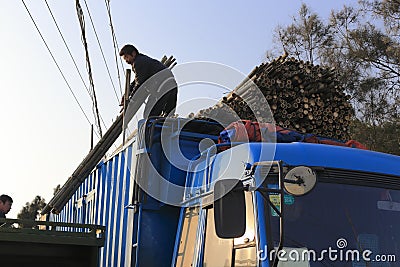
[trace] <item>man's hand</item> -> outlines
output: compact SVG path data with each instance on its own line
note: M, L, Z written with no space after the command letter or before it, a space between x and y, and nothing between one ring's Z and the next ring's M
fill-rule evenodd
M136 85L135 82L132 82L129 87L128 97L128 101L130 99L136 90L135 85ZM122 112L124 107L124 104L125 96L122 96L122 98L119 105L121 108L120 112Z

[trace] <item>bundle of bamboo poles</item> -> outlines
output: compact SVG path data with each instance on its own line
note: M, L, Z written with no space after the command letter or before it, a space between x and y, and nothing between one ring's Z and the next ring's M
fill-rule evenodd
M169 57L168 58L165 54L162 59L159 61L162 63L167 67L171 69L177 64L176 60L172 55Z
M335 69L325 68L282 55L269 63L265 63L255 68L241 84L214 106L199 112L194 117L203 119L218 118L227 122L233 118L235 112L240 119L257 120L263 122L272 122L271 115L277 125L304 133L311 133L337 139L349 139L348 127L352 116L352 108L349 102L349 98L341 87ZM259 97L256 91L261 92L263 97ZM249 85L249 81L254 82L253 86ZM269 109L273 114L265 116L265 114L270 114Z

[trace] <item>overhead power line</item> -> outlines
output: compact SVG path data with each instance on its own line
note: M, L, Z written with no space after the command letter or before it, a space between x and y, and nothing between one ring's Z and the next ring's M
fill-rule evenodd
M67 50L71 58L78 73L81 80L85 87L85 88L90 95L90 92L83 78L81 73L73 56L65 39L62 33L54 16L49 5L48 4L47 0L45 0L45 2L52 18L62 39Z
M95 123L98 129L101 138L102 136L102 131L100 123L99 112L98 108L97 101L92 74L88 48L86 38L85 29L85 25L83 11L80 5L79 0L76 0L76 9L81 29L81 37L83 45L85 50L86 60L86 65L88 73L89 78L89 82L90 94L92 99L93 105L93 111L95 119Z
M112 22L111 11L109 0L105 0L105 2L109 19L110 26L112 35L114 49L114 53L115 57L117 70L118 74L118 78L121 95L123 95L122 90L122 86L120 76L120 72L118 64L118 57L120 60L120 62L123 70L123 66L121 58L119 58L119 55L118 44L113 26ZM125 76L125 73L124 74Z
M35 27L41 38L47 49L59 71L66 84L79 107L81 111L84 115L86 119L90 125L92 124L89 119L82 107L76 96L73 91L64 74L56 60L48 45L41 32L39 28L29 10L29 9L25 3L24 0L22 0L22 2L29 16ZM99 138L99 136L97 133L96 134Z
M84 0L85 5L90 19L91 24L97 40L102 56L104 62L108 73L109 79L110 77L111 84L115 93L118 102L119 104L120 98L117 93L113 80L110 73L110 69L109 68L100 42L99 39L91 14L86 0Z
M81 80L89 96L91 96L89 89L86 84L78 67L76 62L62 33L60 27L59 27L57 22L49 5L48 4L47 0L45 0L47 7L55 25L56 26L59 33L70 56L78 73ZM104 127L107 129L107 127L100 113L100 118L102 122Z

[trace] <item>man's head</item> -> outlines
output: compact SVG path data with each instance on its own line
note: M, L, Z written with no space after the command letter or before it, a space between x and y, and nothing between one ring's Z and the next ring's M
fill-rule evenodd
M139 54L139 52L136 47L132 46L134 45L127 44L120 50L119 54L126 62L128 64L132 65L135 59L137 54Z
M13 201L13 199L9 196L4 194L0 196L0 211L6 214L10 211Z

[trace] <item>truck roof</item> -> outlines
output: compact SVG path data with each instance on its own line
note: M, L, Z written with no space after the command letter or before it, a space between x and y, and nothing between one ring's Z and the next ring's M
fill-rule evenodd
M212 191L211 183L217 179L245 177L245 164L248 163L252 165L257 162L270 161L280 161L289 166L302 166L316 167L321 170L324 169L325 175L333 175L344 178L349 182L362 182L368 180L368 184L374 186L382 181L386 185L389 180L392 187L400 187L400 156L371 151L331 145L294 142L296 143L270 143L254 142L238 144L226 150L208 158L203 156L204 160L200 162L197 166L192 166L191 172L187 180L187 190L186 199L190 198L195 195L196 190L205 185L207 186L201 190Z
M354 170L400 176L400 156L398 156L367 150L337 146L305 143L281 143L276 145L276 149L275 160L282 160L291 165L298 165L321 166L333 168ZM262 146L267 146L272 144L262 144ZM250 147L257 145L255 144L250 144Z

